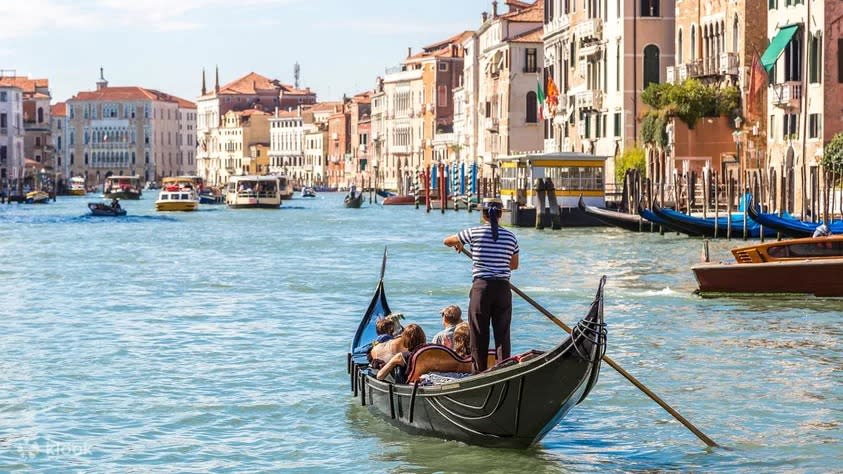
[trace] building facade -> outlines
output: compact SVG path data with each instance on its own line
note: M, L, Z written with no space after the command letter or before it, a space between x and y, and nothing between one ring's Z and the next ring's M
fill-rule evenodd
M23 111L23 92L19 87L0 85L0 180L1 192L11 193L16 191L21 184L24 173L24 130L22 121Z
M102 184L106 177L113 175L138 175L144 181L160 181L162 177L195 173L195 161L191 145L182 143L181 135L192 126L195 118L195 106L189 101L158 91L135 86L123 87L112 87L101 77L96 90L80 92L67 101L67 140L65 156L67 162L68 176L83 176L87 186Z

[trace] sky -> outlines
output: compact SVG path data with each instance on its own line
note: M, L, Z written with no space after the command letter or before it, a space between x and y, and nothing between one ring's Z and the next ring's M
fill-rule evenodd
M406 57L408 46L416 53L423 47L466 30L479 28L483 11L491 11L491 0L0 0L0 69L22 76L49 79L53 102L65 101L81 91L94 90L101 66L110 86L138 86L155 89L193 101L200 95L202 68L206 71L208 88L214 85L214 70L218 65L221 86L253 71L284 83L294 84L294 63L300 63L300 86L315 90L318 100L333 100L374 88L376 76L383 74L386 68L397 66ZM507 10L502 0L500 11Z

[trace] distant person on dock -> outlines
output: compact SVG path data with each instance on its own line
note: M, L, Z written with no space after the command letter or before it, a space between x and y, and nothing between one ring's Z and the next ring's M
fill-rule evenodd
M432 340L432 344L436 344L445 346L449 348L453 348L454 342L454 332L458 324L463 322L461 317L462 313L460 307L456 305L449 305L441 310L440 314L442 318L442 322L444 329L435 335Z
M490 322L494 336L497 361L506 360L511 354L510 330L512 307L512 295L509 284L511 270L517 269L519 264L519 247L515 234L499 226L503 208L501 200L496 198L487 198L483 201L482 216L484 225L465 229L444 239L444 244L461 252L466 244L471 246L473 265L473 284L470 292L469 313L470 338L471 352L476 372L482 372L487 369L487 355L490 337L489 328Z

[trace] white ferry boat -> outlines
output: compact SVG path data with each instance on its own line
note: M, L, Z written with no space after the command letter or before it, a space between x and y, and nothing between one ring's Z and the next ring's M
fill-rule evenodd
M75 196L85 196L86 194L85 179L80 176L70 178L70 183L69 194Z
M194 211L198 209L199 205L199 196L195 181L192 177L167 177L162 179L162 186L157 199L155 205L157 211Z
M252 175L247 175L243 176L235 176L231 177L226 190L225 201L228 206L232 208L279 208L281 205L281 194L280 177L273 175L258 176Z

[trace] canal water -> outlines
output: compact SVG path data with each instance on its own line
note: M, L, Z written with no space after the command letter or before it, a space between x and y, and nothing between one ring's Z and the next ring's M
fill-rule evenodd
M438 309L453 302L467 308L471 262L442 245L442 237L479 221L479 213L425 211L366 203L362 209L344 209L341 194L323 193L311 200L296 198L277 210L230 210L218 205L192 213L155 213L152 194L139 201L123 201L129 216L119 219L88 217L86 203L96 199L63 197L46 205L0 204L0 471L107 472L602 472L647 470L713 472L826 472L843 470L843 299L701 298L693 294L695 283L689 267L699 261L703 241L675 235L635 234L608 228L552 230L516 229L523 254L512 283L571 326L585 313L601 275L607 275L605 316L608 326L608 354L725 449L710 449L606 364L595 390L534 448L526 451L500 451L404 434L375 417L350 396L345 352L376 285L384 246L390 252L384 281L391 308L424 326L430 338L439 328ZM514 295L513 351L550 348L563 331ZM742 241L714 241L711 258L722 259Z

